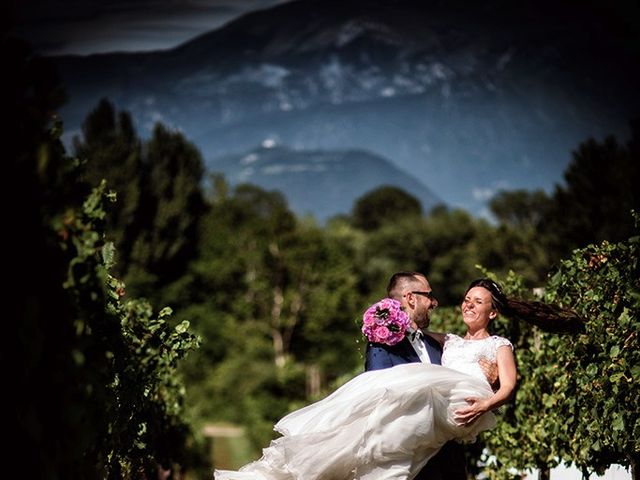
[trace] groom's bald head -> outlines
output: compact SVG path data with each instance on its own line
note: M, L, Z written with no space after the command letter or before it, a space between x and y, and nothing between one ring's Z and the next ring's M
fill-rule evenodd
M388 297L401 301L403 296L406 291L409 291L421 286L423 281L427 279L424 274L417 272L396 272L390 279L387 288L387 293Z

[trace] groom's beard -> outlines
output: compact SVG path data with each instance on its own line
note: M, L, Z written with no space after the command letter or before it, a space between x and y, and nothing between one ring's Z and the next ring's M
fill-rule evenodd
M425 329L430 325L429 311L428 309L423 310L416 312L416 317L414 320L417 326L421 329Z

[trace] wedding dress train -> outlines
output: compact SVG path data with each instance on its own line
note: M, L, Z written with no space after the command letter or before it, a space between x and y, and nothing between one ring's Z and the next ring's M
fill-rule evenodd
M447 335L442 359L443 366L418 363L412 363L360 374L324 399L287 415L276 424L274 429L282 435L263 450L262 458L245 466L238 472L215 470L214 480L402 480L413 478L445 442L454 439L463 442L473 441L478 433L496 425L493 413L486 413L469 427L457 426L452 413L466 404L465 397L490 397L493 393L477 363L480 357L494 359L498 347L511 344L506 339L494 336L483 340L466 341L456 335Z

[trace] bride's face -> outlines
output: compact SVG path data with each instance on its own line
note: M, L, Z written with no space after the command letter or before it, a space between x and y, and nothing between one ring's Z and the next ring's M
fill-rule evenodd
M464 323L471 329L475 330L487 327L491 320L496 317L497 313L492 307L491 294L487 289L478 286L470 289L465 296L461 306Z

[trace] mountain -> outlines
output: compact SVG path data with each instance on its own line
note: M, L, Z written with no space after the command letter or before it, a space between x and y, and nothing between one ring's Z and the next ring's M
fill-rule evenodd
M399 169L385 159L367 152L354 150L342 151L298 151L268 144L241 155L227 155L207 163L208 170L215 172L224 172L227 179L232 185L248 182L259 185L269 190L278 190L286 193L290 207L300 215L311 213L318 219L323 221L335 215L350 212L355 200L364 194L381 185L397 186L419 199L425 213L442 201L423 184Z
M364 150L388 160L432 189L444 202L482 214L490 197L499 189L532 188L550 189L560 180L575 148L588 137L627 136L627 122L640 112L637 34L622 27L605 10L569 2L527 2L448 0L297 0L248 15L169 51L54 58L72 100L61 113L70 136L77 132L84 117L102 96L110 98L119 108L130 111L145 136L158 121L184 132L201 150L207 162L224 155L239 155L266 141L297 150ZM282 185L285 194L297 185Z

